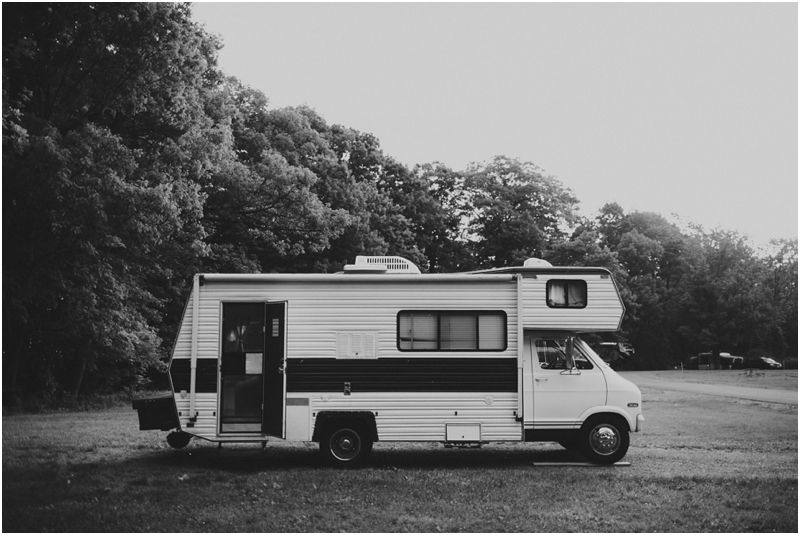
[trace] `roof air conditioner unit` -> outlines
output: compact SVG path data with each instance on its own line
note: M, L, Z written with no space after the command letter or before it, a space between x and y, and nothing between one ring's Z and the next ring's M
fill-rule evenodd
M354 274L358 273L362 274L369 273L378 274L382 273L393 274L420 274L418 267L407 259L396 256L364 256L358 255L354 264L344 266L345 273Z

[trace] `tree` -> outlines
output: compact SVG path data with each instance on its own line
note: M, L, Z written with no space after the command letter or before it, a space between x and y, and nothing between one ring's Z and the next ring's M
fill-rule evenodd
M682 323L678 331L694 349L711 350L716 356L721 351L748 353L765 348L776 348L774 344L779 314L769 296L768 271L763 261L756 256L744 237L735 232L717 229L699 236L703 252L703 262L691 275L691 291L685 294L680 313Z
M225 158L208 173L202 189L206 197L203 221L211 254L205 263L209 270L229 272L252 272L280 270L297 262L304 255L327 250L332 240L340 235L350 218L343 210L333 209L322 201L315 191L320 180L318 174L324 167L319 163L334 157L324 137L310 125L315 117L294 109L268 110L266 97L260 92L244 86L234 79L227 78L214 99L216 114L229 119L231 141Z
M163 4L13 4L4 6L3 59L3 160L4 182L3 240L7 253L3 268L4 335L12 343L4 347L4 401L12 400L21 392L78 394L87 383L96 390L135 385L142 379L142 370L158 362L162 349L154 325L163 313L162 291L182 268L173 263L187 251L202 249L199 219L203 199L193 179L192 150L205 132L203 96L214 79L217 44L190 20L187 6Z
M773 311L774 324L770 333L769 345L772 355L779 357L796 357L798 352L798 242L796 238L792 240L773 240L771 244L777 251L765 259L766 276L764 283L766 294L765 298L769 300Z
M403 215L410 221L416 246L423 255L425 264L420 264L422 269L431 272L461 272L470 270L476 267L462 224L462 215L464 203L464 174L455 172L441 163L417 165L412 172L407 174L389 188L396 204L403 207Z
M563 240L574 217L573 211L578 201L569 190L553 177L543 175L535 165L501 156L484 165L474 165L468 170L465 182L466 202L463 208L477 256L476 263L483 267L502 267L522 264L526 258L542 256L549 243Z

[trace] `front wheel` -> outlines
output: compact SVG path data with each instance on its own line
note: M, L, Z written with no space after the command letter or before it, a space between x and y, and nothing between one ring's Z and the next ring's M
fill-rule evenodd
M600 464L612 464L622 459L627 452L630 442L630 436L627 428L618 418L610 417L593 417L585 422L580 431L580 449L584 456L592 462Z
M332 429L320 442L320 449L325 459L331 463L338 466L356 466L362 464L372 449L372 441L367 438L363 430L357 427L342 426Z

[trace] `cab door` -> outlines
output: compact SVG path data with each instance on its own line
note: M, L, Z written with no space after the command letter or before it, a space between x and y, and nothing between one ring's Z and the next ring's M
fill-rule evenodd
M582 349L582 342L578 341L573 344L572 351L574 366L569 366L568 351L568 335L532 335L526 339L532 359L531 366L533 398L533 428L542 430L553 429L571 429L578 423L581 415L589 408L606 404L607 392L605 377L600 368L591 361Z

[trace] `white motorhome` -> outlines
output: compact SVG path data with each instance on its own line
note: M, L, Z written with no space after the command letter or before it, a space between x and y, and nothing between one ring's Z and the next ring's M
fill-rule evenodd
M398 257L359 257L339 274L196 274L169 365L171 395L134 400L142 429L174 430L166 438L174 448L184 447L193 436L215 442L266 442L272 439L319 442L323 455L335 464L348 465L361 463L377 441L423 441L472 446L490 442L556 441L598 463L614 463L626 455L630 432L641 431L643 422L640 390L615 372L580 339L578 333L618 330L625 311L616 286L607 269L584 267L557 267L533 258L523 266L454 274L421 274L415 264Z

